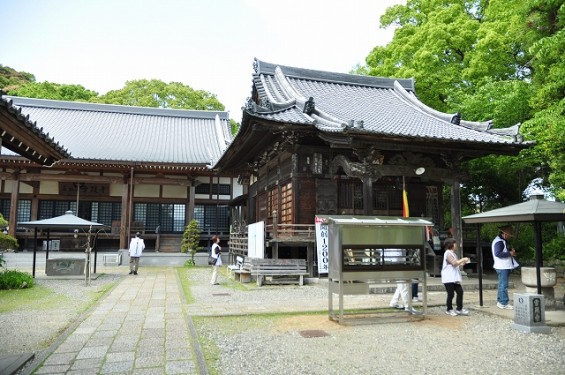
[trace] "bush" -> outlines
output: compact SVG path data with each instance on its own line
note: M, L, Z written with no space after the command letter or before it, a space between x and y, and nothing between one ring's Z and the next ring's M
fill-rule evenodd
M543 249L544 259L551 260L565 260L565 235L559 235L555 237L550 241L546 244L544 244Z
M30 274L24 272L13 270L6 270L0 273L0 290L15 289L20 289L29 288L34 285L34 280Z
M12 250L18 249L18 244L17 239L12 236L0 232L0 249L7 250L13 249Z
M181 252L185 253L190 251L191 258L185 262L185 266L195 265L194 255L197 254L195 253L203 248L199 246L199 242L201 231L198 227L198 221L193 218L187 225L183 234L183 237L181 245Z

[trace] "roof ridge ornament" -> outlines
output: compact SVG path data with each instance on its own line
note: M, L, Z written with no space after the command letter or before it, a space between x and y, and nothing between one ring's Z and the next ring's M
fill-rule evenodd
M303 113L310 115L315 111L315 104L314 99L313 97L309 97L309 99L305 102L304 106Z

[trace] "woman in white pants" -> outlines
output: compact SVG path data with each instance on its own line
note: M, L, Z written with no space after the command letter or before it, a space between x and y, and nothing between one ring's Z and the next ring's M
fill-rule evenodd
M209 282L213 285L220 285L217 281L219 267L222 266L221 252L221 248L219 245L220 240L219 236L216 235L212 237L212 239L211 256L216 259L216 260L215 264L211 267L213 268L211 281Z

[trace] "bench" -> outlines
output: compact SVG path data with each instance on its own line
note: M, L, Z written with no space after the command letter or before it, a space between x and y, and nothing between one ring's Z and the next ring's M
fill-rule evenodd
M120 265L121 263L121 254L119 253L106 253L102 255L103 260L103 264L105 265L109 264L116 265Z
M237 256L236 259L236 263L231 265L228 265L227 268L228 272L228 276L230 276L236 271L241 270L244 260L244 258L240 256Z
M302 259L270 259L246 258L244 263L242 269L249 272L251 276L256 277L257 285L260 286L267 282L274 284L290 284L297 283L302 286L303 282L304 276L308 274L306 260Z
M236 259L237 263L236 263L239 267L238 269L233 271L234 275L234 279L242 283L249 283L251 280L251 273L246 269L245 264L245 259L242 257L238 256Z

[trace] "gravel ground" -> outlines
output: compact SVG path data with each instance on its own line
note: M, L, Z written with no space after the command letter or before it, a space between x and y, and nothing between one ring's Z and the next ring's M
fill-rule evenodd
M46 287L55 293L54 299L49 299L50 303L42 304L34 304L18 310L0 313L0 356L30 352L37 353L49 347L59 336L69 326L90 306L100 297L102 292L110 285L123 276L119 275L105 274L92 281L90 286L86 286L84 279L61 280L41 278L35 278L36 285Z
M212 373L227 375L234 374L386 374L410 372L426 374L565 374L565 327L552 328L551 334L528 334L511 329L511 321L473 309L468 317L453 317L445 315L442 307L429 308L424 320L400 323L364 324L341 325L329 320L327 314L291 314L193 318L203 351ZM61 280L37 279L37 283L55 291L61 300L60 304L0 314L0 355L8 353L37 352L46 348L99 297L100 292L122 276L108 274L93 280L91 287L86 287L83 280ZM220 278L227 304L245 301L255 303L267 302L291 305L297 301L317 300L327 297L327 289L321 285L263 287L259 288L226 285L226 279ZM189 275L196 304L210 301L209 269L193 269Z
M382 318L388 323L340 325L329 320L327 314L224 317L194 319L205 355L207 350L219 358L214 367L219 374L368 374L386 374L412 372L422 374L565 374L565 328L552 328L551 334L522 333L512 328L510 320L473 310L469 316L450 317L444 313L444 307L432 307L424 320L398 323ZM244 290L230 290L227 303L238 300L254 301L258 299L287 301L291 304L298 298L320 298L328 293L323 286L309 285L302 287L263 287L251 292ZM209 272L198 272L190 275L193 284L208 283ZM196 301L211 297L199 293L195 295Z

